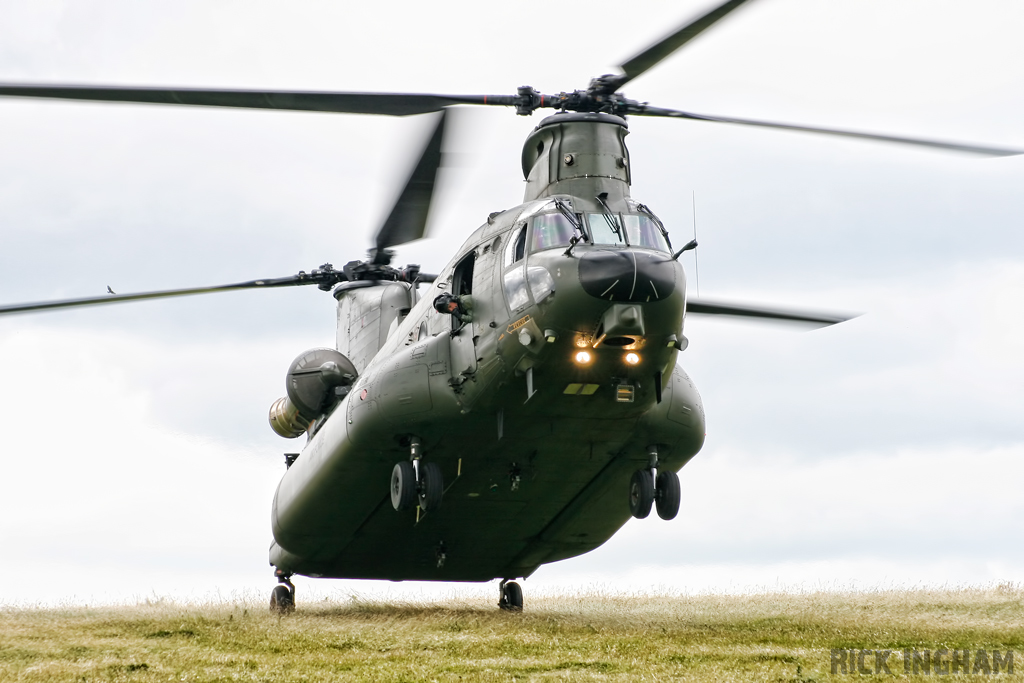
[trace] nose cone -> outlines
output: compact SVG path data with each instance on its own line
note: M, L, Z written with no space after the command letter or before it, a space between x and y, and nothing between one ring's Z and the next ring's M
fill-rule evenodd
M610 301L623 302L653 302L667 298L676 290L679 264L664 253L633 249L610 250L597 249L588 251L582 255L579 264L579 279L584 290L592 296Z

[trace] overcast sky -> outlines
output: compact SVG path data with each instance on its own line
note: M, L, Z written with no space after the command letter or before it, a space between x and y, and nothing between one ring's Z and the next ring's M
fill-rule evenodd
M851 322L815 332L689 318L690 348L679 358L702 392L709 421L706 447L681 473L683 504L676 521L633 520L602 549L540 570L524 585L527 593L591 584L611 589L744 590L753 587L859 587L1024 581L1024 358L1024 156L994 159L708 123L632 118L633 195L660 214L678 243L692 237L695 197L701 296L865 313ZM313 289L248 292L0 319L0 555L10 575L0 603L111 601L151 596L270 595L269 505L291 443L272 434L265 417L296 354L334 342L334 300ZM426 119L48 102L0 99L0 303L212 284L279 276L363 256L430 124ZM592 2L438 3L0 1L0 81L505 94L526 83L548 93L580 88L714 2ZM688 111L1024 147L1024 5L1014 0L756 0L624 89L630 98ZM428 240L400 248L398 261L437 271L488 213L522 201L521 142L538 120L491 108L458 112L457 167L446 169ZM300 595L421 594L424 586L300 579ZM497 593L493 587L445 586L456 594Z

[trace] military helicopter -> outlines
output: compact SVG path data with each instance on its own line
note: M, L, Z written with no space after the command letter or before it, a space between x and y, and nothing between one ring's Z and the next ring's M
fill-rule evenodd
M338 299L338 348L311 350L295 360L287 373L287 395L271 407L270 423L281 436L307 437L302 453L286 455L289 467L274 499L272 563L281 584L273 593L272 606L286 610L295 604L291 576L479 581L502 579L500 606L521 609L522 593L515 579L530 575L539 565L588 552L608 539L631 516L673 518L679 506L678 470L702 448L705 421L698 393L676 360L687 343L683 328L685 312L827 324L846 317L689 299L678 256L694 243L672 246L668 231L650 209L632 199L626 116L660 116L799 130L991 154L1015 153L1010 150L708 116L649 106L623 97L618 89L741 5L733 0L683 27L622 65L623 75L595 78L587 89L546 96L526 86L510 97L184 90L10 85L0 87L3 95L404 115L440 112L438 122L400 199L379 231L368 258L336 269L328 264L293 276L219 286L7 306L0 312L13 313L231 290L316 285ZM527 188L524 204L489 216L437 275L391 266L391 248L423 236L447 122L444 108L460 104L512 106L523 116L543 107L557 110L527 138L522 156Z

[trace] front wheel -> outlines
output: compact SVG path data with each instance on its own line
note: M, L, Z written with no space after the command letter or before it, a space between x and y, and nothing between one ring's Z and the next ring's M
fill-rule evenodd
M391 478L390 492L392 505L396 511L402 511L411 508L415 503L417 493L416 490L415 471L411 462L407 461L401 461L394 467Z
M420 462L421 483L419 497L419 505L424 512L437 510L441 504L444 489L443 478L440 466L434 462Z
M676 472L664 471L658 475L657 484L657 496L656 503L658 516L665 520L670 520L675 518L679 510L681 499L680 483Z
M632 477L629 492L629 506L632 516L639 519L643 519L649 516L654 500L654 482L650 471L644 470L636 470Z

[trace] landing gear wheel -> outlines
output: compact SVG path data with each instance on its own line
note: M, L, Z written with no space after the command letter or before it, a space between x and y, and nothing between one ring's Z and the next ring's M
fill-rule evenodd
M398 462L392 472L390 489L392 505L397 512L413 507L416 499L416 488L415 473L412 463L408 461Z
M420 462L420 478L419 505L424 512L437 510L441 504L444 489L443 478L439 464L432 462Z
M293 593L286 585L278 585L273 590L270 601L270 610L279 614L288 614L294 611L295 607Z
M663 471L657 477L656 507L658 516L664 520L670 520L675 518L679 510L681 498L679 478L675 472Z
M643 519L649 516L654 500L654 483L650 470L636 470L633 475L630 483L629 496L629 506L632 516L639 519Z
M515 582L506 582L502 588L501 593L501 598L499 604L500 609L508 611L523 611L523 593L520 585Z

